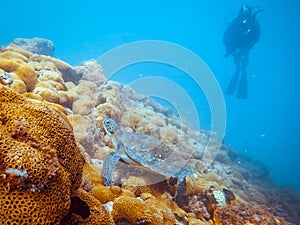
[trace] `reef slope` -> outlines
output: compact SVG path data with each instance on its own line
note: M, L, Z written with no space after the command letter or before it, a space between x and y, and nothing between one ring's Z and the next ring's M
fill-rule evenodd
M16 45L12 44L0 51L0 213L0 224L108 224L169 224L216 224L220 225L239 224L299 224L300 206L299 194L292 190L279 188L268 177L268 172L262 164L241 157L238 153L219 142L213 133L204 130L196 131L172 115L169 110L151 99L136 92L130 88L114 81L107 80L101 67L96 61L88 61L75 68L63 61L49 56L34 54L23 49ZM175 188L169 179L123 163L118 163L113 175L115 185L109 187L103 186L101 174L103 159L115 149L103 128L102 121L108 117L113 118L128 132L140 132L156 137L176 151L181 151L190 157L188 161L198 173L187 178L186 197L179 206L173 200ZM207 164L212 159L212 164Z

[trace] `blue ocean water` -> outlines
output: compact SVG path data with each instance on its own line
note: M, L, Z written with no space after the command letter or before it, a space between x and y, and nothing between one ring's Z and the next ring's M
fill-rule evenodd
M72 1L62 0L44 1L26 0L2 1L0 44L5 46L15 38L22 37L28 38L41 37L52 40L55 44L55 57L62 59L73 65L80 64L83 60L96 59L111 49L123 44L144 40L159 40L171 42L185 47L201 57L213 72L221 88L225 89L234 70L234 65L231 58L224 58L224 47L222 43L222 36L227 24L236 14L241 5L245 3L263 8L264 12L256 16L261 26L261 39L250 52L250 60L248 68L249 86L249 97L245 100L239 100L234 97L224 96L227 110L227 124L224 142L241 153L254 158L262 162L269 168L272 178L281 186L290 185L300 190L299 168L300 156L300 97L299 93L300 73L299 63L300 41L300 20L299 16L300 4L297 0L284 1L280 0L235 1L215 0L160 1L156 0L148 1L94 1ZM167 77L181 84L184 89L188 92L198 108L200 118L203 128L209 128L211 120L208 103L205 98L205 93L201 93L187 77L184 73L170 66L145 63L131 66L116 74L114 79L127 83L140 77L154 75Z

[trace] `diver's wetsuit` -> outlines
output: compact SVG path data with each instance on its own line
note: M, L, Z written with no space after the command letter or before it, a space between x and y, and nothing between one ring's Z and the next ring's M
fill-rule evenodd
M262 11L262 9L252 14L252 10L250 6L244 5L240 10L238 16L230 23L225 31L223 39L223 43L225 47L226 51L225 57L232 56L236 65L236 69L231 79L226 91L226 94L233 95L238 83L237 98L247 98L248 88L247 79L247 75L246 71L248 63L248 57L250 49L259 41L260 35L260 27L258 23L255 18L256 14Z

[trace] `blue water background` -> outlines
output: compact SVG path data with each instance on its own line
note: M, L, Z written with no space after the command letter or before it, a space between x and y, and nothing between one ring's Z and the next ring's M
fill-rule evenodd
M66 1L62 0L42 1L2 1L1 6L1 24L0 45L8 45L14 38L23 37L29 38L42 37L52 40L55 44L55 57L62 59L73 65L92 58L96 59L109 50L120 45L141 40L162 40L176 43L189 49L201 57L213 71L222 89L224 90L234 70L233 60L224 58L224 48L222 44L222 38L226 23L232 19L242 4L246 3L264 8L266 11L256 16L261 25L261 40L251 51L248 69L249 85L249 98L245 100L238 100L234 97L225 96L227 111L227 128L225 143L231 146L242 154L255 158L264 163L270 170L272 178L281 185L290 185L300 190L299 168L300 160L300 100L299 96L300 70L299 54L300 50L300 2L296 0L284 1L280 0L244 1L212 0L160 1L156 0L148 1ZM159 65L142 64L128 68L116 75L116 79L126 83L140 76L161 75L174 79L186 88L199 108L199 113L203 127L209 127L210 119L210 113L204 95L197 90L193 90L193 84L180 72L173 68Z

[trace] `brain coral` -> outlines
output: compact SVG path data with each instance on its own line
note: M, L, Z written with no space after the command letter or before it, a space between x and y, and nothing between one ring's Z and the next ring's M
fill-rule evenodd
M69 210L71 202L71 196L76 193L80 185L84 160L76 144L72 129L68 123L53 110L38 100L29 99L19 94L4 86L0 85L0 193L0 224L58 224L61 219Z

